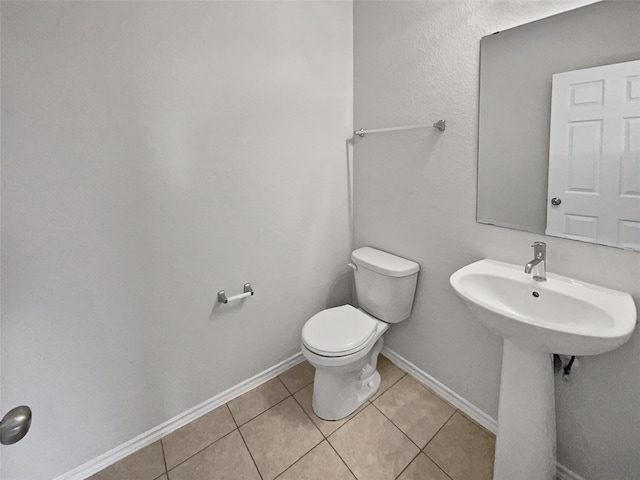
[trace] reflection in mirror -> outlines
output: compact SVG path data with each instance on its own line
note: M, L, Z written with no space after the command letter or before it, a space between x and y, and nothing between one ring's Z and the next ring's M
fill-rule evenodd
M481 41L479 142L477 222L640 250L640 101L640 2L600 2L485 37Z
M547 205L547 234L640 250L640 60L573 71L553 75L550 131L548 193L552 198Z

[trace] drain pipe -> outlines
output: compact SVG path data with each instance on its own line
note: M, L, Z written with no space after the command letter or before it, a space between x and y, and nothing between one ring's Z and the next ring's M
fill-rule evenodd
M570 375L571 371L571 368L573 365L576 357L575 356L571 356L570 360L564 368L563 371L563 376L566 375Z
M573 356L554 354L554 369L556 372L561 374L563 383L571 384L571 375L573 367L577 366L576 361L576 356L572 355Z

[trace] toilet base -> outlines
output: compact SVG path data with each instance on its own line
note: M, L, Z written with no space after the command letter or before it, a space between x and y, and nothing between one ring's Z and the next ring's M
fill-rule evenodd
M316 366L313 390L312 407L317 416L326 420L339 420L348 416L355 411L378 391L381 380L380 375L376 369L377 365L377 358L382 348L384 337L380 337L369 354L355 362L341 367L335 367L324 368L320 366Z

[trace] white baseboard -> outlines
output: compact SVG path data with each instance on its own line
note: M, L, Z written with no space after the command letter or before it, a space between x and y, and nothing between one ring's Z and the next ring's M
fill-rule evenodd
M570 470L565 466L558 463L556 473L557 480L586 480L576 473Z
M497 421L493 418L442 383L387 347L383 347L382 353L397 366L411 375L434 392L439 396L463 412L472 419L494 434L497 432Z
M472 419L494 434L497 434L498 421L468 401L445 385L410 362L392 350L385 346L381 353L402 370L410 374L417 380ZM584 478L560 464L557 464L556 475L558 480L585 480Z
M302 353L297 353L291 357L239 384L172 418L96 458L58 477L53 480L83 480L133 453L138 450L147 446L194 420L235 398L255 388L280 374L304 360ZM423 384L485 428L495 434L497 430L497 421L467 400L389 348L384 346L382 353L397 366L411 375ZM586 480L563 465L557 464L557 480Z
M194 420L235 398L255 388L304 360L301 352L300 352L251 378L238 384L192 408L168 420L146 432L130 440L70 471L56 478L55 480L83 480L133 453L138 450L147 446Z

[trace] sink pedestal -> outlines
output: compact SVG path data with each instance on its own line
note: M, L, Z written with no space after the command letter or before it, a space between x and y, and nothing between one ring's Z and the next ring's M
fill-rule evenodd
M596 355L614 350L627 341L634 331L637 316L634 302L631 295L549 273L545 282L536 281L524 273L521 266L485 259L466 266L452 274L450 281L453 288L483 325L504 338L504 345L494 475L494 480L554 480L556 468L556 434L553 366L551 354L542 352L570 353L577 356Z
M494 480L554 480L556 473L556 432L554 386L553 356L505 338L504 342L498 417L498 428L495 457Z

